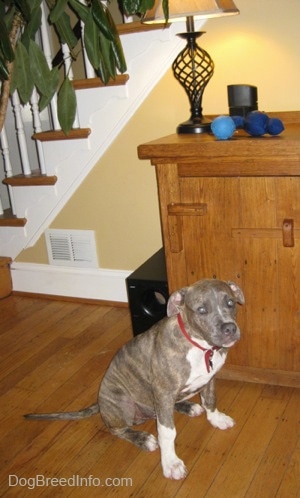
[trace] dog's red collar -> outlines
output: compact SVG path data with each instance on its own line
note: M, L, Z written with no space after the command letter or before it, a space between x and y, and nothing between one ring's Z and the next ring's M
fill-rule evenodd
M206 367L208 374L210 371L210 369L213 369L213 364L212 359L214 352L214 351L219 349L219 347L215 346L214 346L210 349L206 349L201 346L190 337L185 328L184 325L180 312L177 316L178 323L181 330L183 334L189 342L206 353L204 355Z

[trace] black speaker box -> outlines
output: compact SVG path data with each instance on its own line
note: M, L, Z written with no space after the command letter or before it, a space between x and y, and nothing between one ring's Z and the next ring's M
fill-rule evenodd
M258 105L257 100L258 96L257 91L257 87L250 85L245 85L228 85L227 88L228 97L229 111L230 116L239 116L246 117L249 112L254 111L258 109Z
M128 297L129 307L131 315L133 334L135 336L145 331L166 315L167 303L169 295L168 288L166 271L165 256L162 248L125 279Z

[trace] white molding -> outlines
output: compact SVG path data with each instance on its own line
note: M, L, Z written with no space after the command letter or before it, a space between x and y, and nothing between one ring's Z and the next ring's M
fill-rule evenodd
M102 269L93 269L71 268L52 266L43 264L19 263L15 262L11 266L12 286L14 291L70 297L118 302L128 302L125 279L133 272L130 271Z

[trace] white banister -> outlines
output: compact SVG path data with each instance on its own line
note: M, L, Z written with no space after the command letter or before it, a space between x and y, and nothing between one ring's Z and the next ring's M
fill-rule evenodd
M36 88L34 88L33 91L30 102L31 104L31 108L33 119L33 128L35 133L39 133L42 132L42 128L38 104L38 94ZM38 139L36 143L38 158L39 165L41 174L46 174L46 169L44 156L42 144Z
M3 215L4 213L1 199L1 195L0 197L0 215Z
M13 173L10 158L9 148L6 131L5 126L3 126L0 136L1 145L1 149L3 157L5 176L9 177L13 176Z
M10 158L9 148L6 131L5 126L3 126L0 136L1 148L2 153L3 157L4 167L5 177L9 177L13 176L13 173ZM12 212L13 215L17 214L16 213L13 190L11 186L8 186L9 199ZM2 209L2 213L0 214L3 214L3 208ZM2 207L2 203L1 206Z
M12 96L13 112L14 110L16 129L16 133L20 151L21 160L22 168L24 175L31 175L31 171L26 139L21 110L20 98L17 91L15 91Z

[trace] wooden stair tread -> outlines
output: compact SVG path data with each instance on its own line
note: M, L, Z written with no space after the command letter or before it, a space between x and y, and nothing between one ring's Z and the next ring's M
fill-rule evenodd
M49 186L54 185L57 181L57 176L53 175L54 176L41 175L39 171L33 171L31 175L27 175L21 174L10 177L5 178L2 183L12 186Z
M70 130L69 134L65 134L63 130L51 130L32 134L33 139L41 141L54 141L59 140L82 139L87 139L91 132L91 128L78 128Z
M14 215L12 213L11 209L5 209L3 215L0 215L0 227L23 227L27 223L27 219L25 218L18 218Z
M110 78L109 82L106 84L98 77L93 78L77 79L72 81L72 85L75 90L95 88L101 87L114 86L121 86L126 84L129 79L129 75L127 74L123 74L121 75L117 75L116 78Z
M146 24L139 21L135 21L135 22L126 23L122 24L117 24L116 28L119 34L120 35L127 34L144 32L156 30L169 28L170 24L162 23Z
M0 268L3 267L7 266L8 265L12 262L12 258L8 257L1 257L0 255Z

